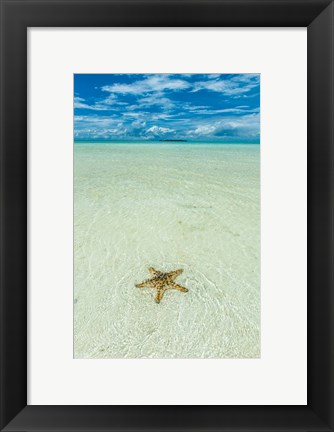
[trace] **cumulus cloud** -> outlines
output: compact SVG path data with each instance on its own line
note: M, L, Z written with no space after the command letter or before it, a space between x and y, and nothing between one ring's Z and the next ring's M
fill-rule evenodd
M173 133L175 132L175 130L167 127L160 127L155 125L146 130L146 134L151 134L155 136L158 136Z

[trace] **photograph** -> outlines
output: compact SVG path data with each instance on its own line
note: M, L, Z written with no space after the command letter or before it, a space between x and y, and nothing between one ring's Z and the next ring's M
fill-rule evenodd
M260 73L203 73L98 74L80 73L73 75L74 232L73 355L76 359L261 359L261 260L260 115Z

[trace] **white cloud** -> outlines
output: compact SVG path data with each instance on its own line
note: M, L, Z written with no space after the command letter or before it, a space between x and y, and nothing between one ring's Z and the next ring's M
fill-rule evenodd
M135 118L144 117L149 113L141 112L123 112L122 115L126 117L131 117Z
M152 120L167 120L171 119L176 116L176 114L158 113L150 113L149 115Z
M163 94L159 92L160 93L155 93L149 96L144 97L140 99L139 103L135 106L137 108L153 106L161 106L166 109L170 109L174 107L175 104L169 99L165 97L163 97Z
M251 109L247 109L244 107L229 108L221 109L208 109L208 107L194 106L195 107L189 106L185 106L185 110L186 109L190 112L195 114L216 115L224 113L239 114L244 114L257 112L260 110L257 108Z
M192 133L193 134L198 136L203 135L209 135L213 133L216 129L216 127L212 125L208 125L204 126L200 126L195 129Z
M138 80L130 84L113 84L109 86L103 86L102 90L112 93L129 94L138 95L146 93L157 92L162 92L166 90L176 91L177 90L181 90L190 87L190 85L187 81L179 79L175 79L171 78L167 75L161 74L163 75L155 75L149 76L142 80Z
M146 134L151 134L155 136L163 135L169 133L167 134L176 132L174 131L176 130L169 128L165 127L161 127L154 125L156 126L153 126L148 129L147 128Z
M76 137L84 136L91 138L108 135L108 131L115 129L119 130L123 129L118 125L120 125L118 116L116 118L109 116L101 116L94 115L90 116L74 116L74 125L75 133Z
M205 81L196 82L192 91L195 92L202 90L207 90L221 93L228 96L234 96L241 95L248 92L254 88L258 87L259 83L259 74L242 74L240 75L235 75L228 79L213 79Z
M90 109L90 107L86 104L84 99L80 97L76 96L74 98L74 108L83 108L87 109L86 108Z
M127 105L126 103L120 102L117 100L117 96L111 94L106 98L100 101L94 102L94 104L90 105L82 97L76 96L74 98L74 108L78 108L99 111L110 110L111 108L115 108L122 105Z
M217 139L226 137L233 138L237 138L246 140L250 139L258 139L260 135L259 126L260 117L258 113L247 115L236 117L226 117L222 119L215 119L197 122L196 127L190 127L186 135L190 138L198 138L202 136L209 137Z

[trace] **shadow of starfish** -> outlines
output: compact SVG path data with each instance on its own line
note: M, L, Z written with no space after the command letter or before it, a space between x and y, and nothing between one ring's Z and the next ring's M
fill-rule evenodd
M181 269L165 273L160 271L155 270L152 266L147 270L154 276L150 279L148 279L141 283L134 286L141 288L147 287L155 289L156 291L155 301L159 304L166 290L173 289L183 292L188 292L188 289L174 282L174 279L182 273L184 269Z

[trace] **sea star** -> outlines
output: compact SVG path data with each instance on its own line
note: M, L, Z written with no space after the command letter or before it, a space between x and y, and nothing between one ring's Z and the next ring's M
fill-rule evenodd
M169 272L163 272L155 270L152 266L148 270L154 277L146 280L140 284L136 284L135 286L141 288L145 287L154 288L156 291L155 301L159 304L166 290L170 289L174 289L178 290L182 292L188 292L188 289L174 282L174 279L184 271L181 269Z

